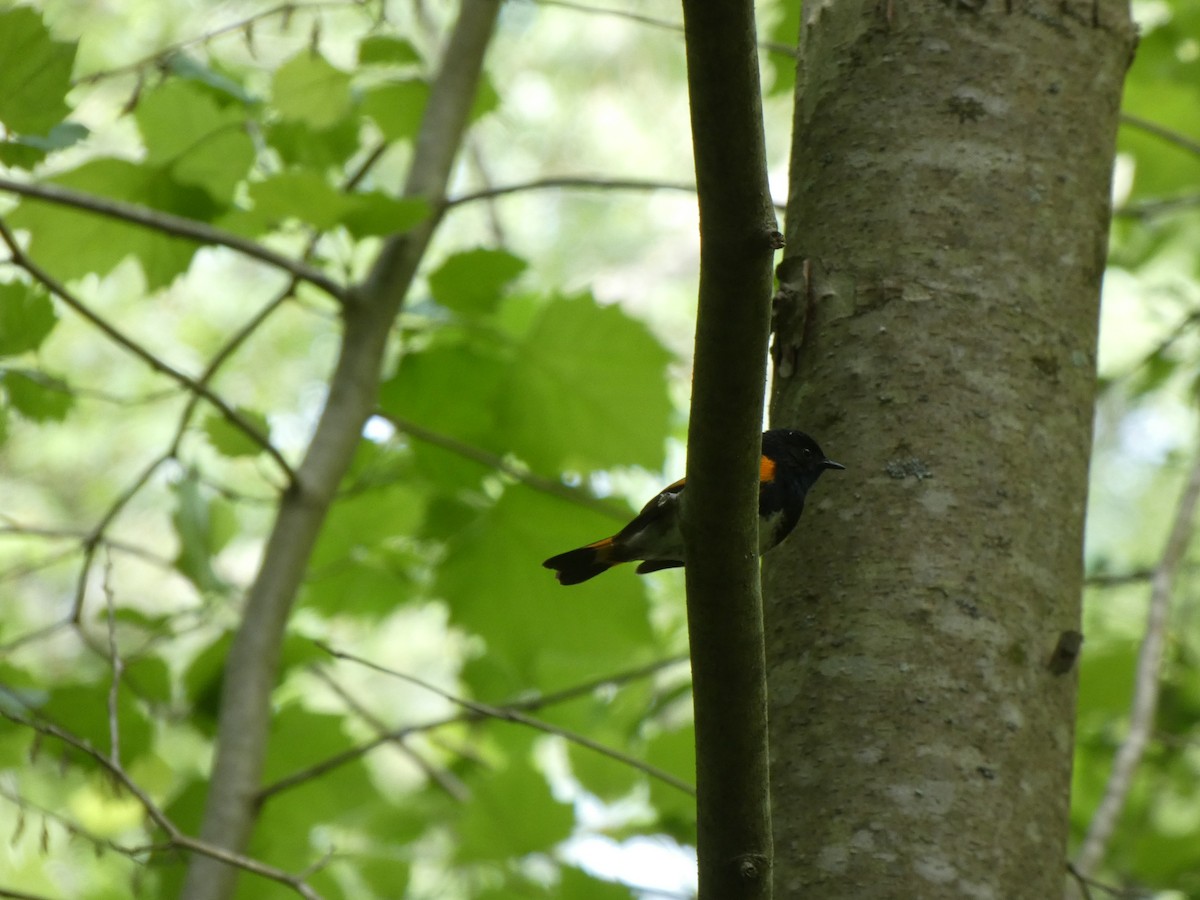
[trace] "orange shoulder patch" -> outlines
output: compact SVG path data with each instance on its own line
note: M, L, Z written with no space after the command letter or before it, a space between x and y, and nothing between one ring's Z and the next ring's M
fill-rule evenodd
M760 483L773 482L776 470L776 463L770 458L763 454L760 461Z

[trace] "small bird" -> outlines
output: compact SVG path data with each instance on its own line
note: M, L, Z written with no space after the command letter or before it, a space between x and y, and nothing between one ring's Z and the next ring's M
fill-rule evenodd
M557 580L565 586L584 582L618 564L631 561L641 561L635 572L642 574L685 565L683 543L679 522L685 478L667 487L652 499L631 522L613 536L548 558L542 566L556 571ZM804 432L774 428L763 433L759 488L759 530L760 554L778 545L794 528L802 512L806 495L825 469L845 469L842 465L827 458L814 440Z

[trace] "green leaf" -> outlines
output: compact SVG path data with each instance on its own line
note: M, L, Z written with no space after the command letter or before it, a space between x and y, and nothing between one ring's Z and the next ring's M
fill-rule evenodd
M147 152L146 163L168 169L177 182L204 188L217 200L224 202L231 199L235 188L248 171L255 158L254 146L245 128L244 115L240 106L228 105L221 108L207 90L182 80L170 80L144 96L138 104L135 115Z
M797 47L800 33L801 9L801 0L781 0L776 6L776 18L766 30L766 40L781 47L793 50ZM796 55L769 48L764 55L765 69L769 74L767 95L772 97L793 91L795 83Z
M176 77L203 85L219 102L223 99L234 101L244 106L248 106L255 103L255 98L248 93L243 85L229 75L217 70L195 58L182 53L175 53L169 57L168 68Z
M412 43L404 39L383 35L373 35L362 41L359 46L359 63L363 65L372 64L403 65L421 62L421 57Z
M189 471L174 486L176 505L172 515L172 523L179 541L179 550L175 562L175 567L203 593L225 591L228 586L216 573L212 566L213 559L236 532L236 518L230 503L219 497L211 496L201 485L196 474Z
M171 699L171 679L169 670L166 664L161 658L154 656L143 656L126 660L123 676L125 682L138 697L156 704L167 704Z
M659 814L662 828L682 843L694 845L696 840L695 829L695 819L696 815L695 798L655 778L649 778L650 803ZM650 741L646 755L647 762L672 774L689 784L695 784L695 737L694 728L688 727L658 735Z
M0 284L0 356L10 356L37 349L53 329L58 320L48 295L42 287L13 282Z
M211 445L221 454L232 458L257 455L263 451L263 445L247 434L244 430L220 413L214 412L205 418L203 429ZM267 418L262 414L244 407L237 407L236 411L244 420L262 435L269 438L270 430Z
M429 565L428 553L411 539L419 527L425 507L424 495L409 484L397 484L345 495L335 504L327 518L312 558L304 590L304 605L328 612L365 616L384 616L413 595L415 581Z
M582 471L632 465L660 469L665 459L665 439L673 409L667 390L666 366L671 356L641 323L632 319L616 306L599 307L590 297L558 299L547 306L526 337L508 379L499 395L499 426L511 449L537 472Z
M479 248L451 255L428 279L435 300L448 308L465 315L479 315L492 312L496 307L504 291L528 267L524 260L506 251Z
M350 194L344 197L344 210L339 220L355 237L382 236L404 232L423 222L430 214L428 202L420 199L397 199L378 191Z
M210 644L198 653L184 673L183 682L185 694L191 704L190 722L207 735L215 734L224 664L232 641L232 632L222 632L216 636Z
M11 167L28 169L43 161L48 153L57 150L64 149L77 143L89 134L89 130L83 125L73 122L62 122L51 129L48 135L24 135L10 134L7 140L0 141L0 163Z
M330 128L316 129L299 120L283 120L271 123L265 130L266 141L277 152L285 165L308 167L320 170L343 165L358 148L359 124L350 117L338 121Z
M376 123L385 138L392 141L413 139L419 129L429 97L429 85L424 81L416 78L383 84L365 92L362 103L362 112Z
M596 513L523 486L514 486L492 507L451 539L446 560L439 569L436 592L448 602L453 621L486 639L488 654L467 668L466 679L488 699L536 686L552 689L617 670L657 656L642 586L628 566L577 587L563 588L540 563L553 554L614 532L614 522Z
M61 380L37 371L7 370L0 375L0 381L8 397L9 405L26 419L36 422L56 422L64 420L73 406L74 396L69 387Z
M470 121L474 122L499 108L501 99L487 72L482 73L477 92L470 113Z
M55 688L39 711L49 719L79 738L89 743L93 749L104 754L110 753L112 749L109 710L109 685L107 677L92 683L68 685ZM116 717L122 762L127 765L149 750L152 735L150 722L126 689L117 692ZM86 764L88 758L82 753L68 751L67 756Z
M544 778L526 763L514 762L498 773L484 775L481 781L472 785L472 801L465 806L458 830L460 841L457 854L460 861L502 860L548 850L569 837L574 823L574 816L571 807L554 799Z
M74 63L76 45L53 40L37 13L28 7L17 7L0 13L0 119L10 131L34 134L45 134L69 112L65 99Z
M554 895L559 900L633 900L634 895L628 887L596 878L584 871L573 867L561 867L560 872L560 883Z
M495 451L499 440L495 429L497 394L508 365L485 348L467 344L447 344L404 355L395 375L381 386L380 406L388 414L412 421L430 430L477 448ZM418 440L411 440L413 457L422 474L430 483L449 491L476 485L490 471L488 467L460 455Z
M287 870L302 871L319 862L330 846L330 830L339 835L366 817L379 805L379 794L367 774L361 757L270 796L256 826L249 850L250 855ZM284 707L273 718L263 781L267 785L353 749L357 744L345 734L343 717L313 712L296 703ZM275 897L273 892L264 891L262 882L250 882L235 895L243 899ZM325 898L343 896L331 881L313 878ZM352 839L349 846L361 845L360 839Z
M628 796L644 778L635 768L584 747L573 743L568 745L568 754L570 758L572 772L584 789L604 801L613 802ZM618 746L612 734L601 728L583 732L591 738L609 746Z
M276 227L285 220L297 219L323 231L342 223L354 236L383 235L404 231L424 220L429 214L428 202L417 199L398 200L380 192L343 194L319 174L309 169L300 169L279 174L250 186L249 193L254 205L252 216L261 220L264 226Z
M191 241L175 238L157 230L121 223L111 218L51 204L26 201L9 217L10 226L30 231L30 256L65 282L90 274L106 274L128 256L136 256L145 274L149 290L164 286L186 269L198 246ZM126 201L204 221L210 221L219 209L206 191L176 182L164 171L122 160L100 159L58 176L53 182L78 191Z
M266 180L249 185L249 194L254 204L254 212L274 225L288 219L297 219L312 225L321 230L328 229L338 222L345 206L345 198L320 174L307 168L275 174Z
M326 129L336 124L348 114L351 104L351 76L328 63L318 52L306 50L299 53L276 70L272 82L272 103L285 119L303 122L316 129Z

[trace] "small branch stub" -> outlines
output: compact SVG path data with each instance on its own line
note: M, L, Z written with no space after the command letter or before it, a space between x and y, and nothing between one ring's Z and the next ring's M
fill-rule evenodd
M769 858L761 854L748 853L741 856L737 859L738 872L741 879L748 882L756 882L765 878L769 870Z
M1061 633L1056 646L1047 664L1052 674L1061 676L1071 671L1078 659L1084 639L1081 632L1073 630L1066 630Z

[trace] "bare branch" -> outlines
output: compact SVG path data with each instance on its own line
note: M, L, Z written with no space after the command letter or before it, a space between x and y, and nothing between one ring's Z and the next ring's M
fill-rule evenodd
M274 795L307 782L343 765L353 762L382 745L392 738L427 732L450 725L478 721L482 716L467 709L462 713L392 730L386 734L322 761L316 765L292 774L262 789L257 796L260 804ZM648 677L666 668L687 662L688 656L683 655L667 658L639 667L599 678L552 693L526 696L501 704L502 708L519 711L532 711L585 696L605 686L619 686Z
M635 23L677 33L682 36L685 28L682 23L656 18L627 10L596 7L572 0L533 0L536 4L549 7L558 7L585 14L625 19ZM775 42L757 41L757 46L761 49L793 58L797 56L795 47Z
M332 280L319 269L275 251L250 239L195 220L131 203L79 192L51 184L36 184L0 177L0 190L127 222L169 235L207 245L223 246L284 271L303 281L310 283L340 302L346 302L347 290Z
M118 67L89 74L77 80L75 84L91 84L125 74L138 73L147 68L163 68L173 56L190 47L207 43L219 37L240 31L244 33L260 22L274 17L287 18L299 13L312 12L335 9L351 9L363 7L361 0L317 0L317 2L284 2L193 37L179 41L134 62Z
M111 583L112 573L111 554L106 561L103 588L106 601L108 649L111 674L107 701L110 744L109 756L114 766L121 766L119 715L119 697L122 675L124 671L124 662L119 652L116 635L116 610L114 590Z
M312 665L308 669L320 679L344 702L346 706L363 720L402 755L419 768L426 777L440 787L455 801L463 804L469 800L470 792L463 782L451 773L436 766L419 754L406 740L407 735L396 735L373 713L362 704L322 666Z
M378 416L393 425L399 432L422 442L436 446L495 470L533 489L587 508L617 521L624 522L629 519L629 512L612 503L595 497L586 491L534 474L511 463L499 456L430 430L408 420L377 411Z
M1114 210L1112 215L1116 218L1125 218L1145 221L1159 215L1163 215L1179 210L1189 210L1200 206L1200 194L1186 194L1178 196L1147 200L1128 204Z
M1200 142L1187 136L1147 119L1128 113L1123 112L1120 116L1121 124L1130 126L1156 136L1194 155L1200 156Z
M307 900L321 900L320 895L301 878L257 860L193 838L185 834L173 823L153 800L126 772L123 767L79 737L49 722L19 717L1 708L0 715L17 725L28 728L42 735L56 739L92 759L124 789L134 796L152 822L166 834L171 845L204 856L212 858L250 873L285 885Z
M1090 823L1088 831L1073 864L1083 877L1090 876L1101 863L1124 806L1138 766L1151 736L1160 692L1159 676L1165 647L1168 619L1177 575L1193 535L1197 506L1200 501L1200 452L1198 452L1185 487L1180 497L1165 548L1151 578L1151 592L1146 627L1137 661L1128 735L1117 751L1104 793Z
M616 749L600 743L584 735L528 715L511 707L494 706L460 697L442 689L416 676L386 667L351 653L340 651L318 641L316 645L335 658L354 662L375 671L397 678L425 689L457 705L479 717L490 718L519 724L556 736L622 763L683 792L694 797L696 788L663 770Z
M0 898L12 898L12 900L50 900L52 899L44 895L25 892L0 886Z
M223 416L270 455L291 481L296 476L283 456L258 429L205 385L171 366L134 341L93 311L70 291L37 264L26 254L5 222L0 218L0 237L9 249L12 263L25 271L73 310L95 326L111 340L144 362L154 370L169 377L190 391L201 396L220 411Z
M470 192L447 200L444 205L447 209L462 205L517 193L564 188L606 191L610 190L655 191L663 190L695 194L695 185L684 182L671 182L642 179L626 179L579 176L563 176L538 179Z
M440 217L434 215L408 231L388 237L366 280L352 290L342 309L344 325L339 355L324 407L291 489L284 495L227 658L221 696L215 759L200 835L209 842L236 849L246 847L253 829L269 731L272 698L287 621L319 532L360 441L363 426L374 409L381 368L392 324L403 304ZM405 197L426 199L436 211L441 201L469 119L499 6L494 0L464 0L430 91L404 192ZM222 900L232 893L236 871L195 857L189 866L181 895L184 900Z

